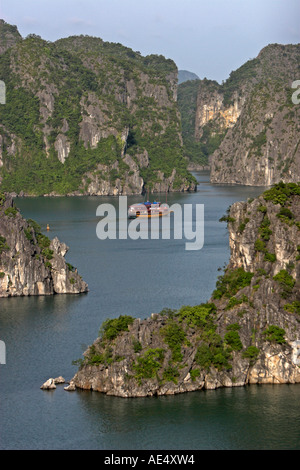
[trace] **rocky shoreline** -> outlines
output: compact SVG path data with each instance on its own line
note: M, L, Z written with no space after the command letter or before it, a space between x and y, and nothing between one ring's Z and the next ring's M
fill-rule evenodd
M195 390L242 386L249 384L265 384L300 383L300 184L279 184L255 199L233 204L223 219L228 225L231 254L230 261L223 274L218 279L215 290L206 304L183 307L177 311L166 310L143 320L124 316L104 322L97 338L78 361L79 369L70 382L70 390L80 389L98 391L108 395L124 397L139 397L176 394Z
M112 197L136 195L137 196L145 195L144 183L142 180L140 189L134 190L130 189L126 186L122 186L121 182L117 182L115 186L105 185L102 181L95 180L89 184L88 190L78 190L70 193L62 194L56 192L46 193L41 195L29 194L22 191L19 193L13 192L7 193L12 199L31 197L35 198L38 197L72 197L95 196L108 196ZM165 178L163 173L159 175L161 181L154 183L150 193L160 194L172 193L187 192L197 192L197 183L189 183L182 181L179 187L174 190L173 185L176 175L175 170L169 178ZM190 168L189 171L197 171L209 169L209 167L200 167L196 166L195 168ZM90 179L92 179L92 175L90 175Z
M52 240L42 233L40 227L35 221L24 219L16 207L12 197L8 194L0 193L0 297L64 294L78 294L88 292L88 284L83 281L76 268L65 261L65 256L68 251L68 246L56 237Z

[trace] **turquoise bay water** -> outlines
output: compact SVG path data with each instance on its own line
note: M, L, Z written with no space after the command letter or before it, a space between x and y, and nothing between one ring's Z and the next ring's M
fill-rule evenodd
M228 235L225 224L218 221L232 202L260 195L262 188L210 185L206 172L198 175L200 182L197 193L168 195L168 203L193 204L205 204L205 246L200 251L186 251L184 247L185 240L99 240L96 236L97 217L96 210L99 204L108 202L118 207L118 198L89 197L75 198L39 198L21 199L16 201L24 216L36 220L45 229L48 222L51 229L49 237L57 236L71 247L66 259L75 266L89 285L90 292L85 295L0 299L0 339L6 343L6 365L0 365L0 449L139 449L143 450L196 449L300 449L299 385L259 386L196 392L169 397L126 399L89 392L65 392L62 385L52 392L41 391L40 387L46 379L62 375L68 380L77 372L71 361L82 357L83 350L97 338L99 328L105 319L125 314L143 318L166 307L175 308L188 304L193 305L207 301L214 287L219 271L229 260ZM138 198L130 196L127 203L134 203Z

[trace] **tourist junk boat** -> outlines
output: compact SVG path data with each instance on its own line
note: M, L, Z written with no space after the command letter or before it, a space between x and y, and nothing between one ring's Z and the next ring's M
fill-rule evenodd
M129 206L128 213L128 218L147 217L147 218L154 217L159 217L170 214L169 208L167 204L162 204L156 201L152 202L147 201L143 203L137 203Z

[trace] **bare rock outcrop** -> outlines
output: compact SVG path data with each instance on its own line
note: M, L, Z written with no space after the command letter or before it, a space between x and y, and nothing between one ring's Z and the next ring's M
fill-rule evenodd
M6 50L1 66L5 73L5 86L14 91L11 95L9 106L3 108L0 121L0 185L3 191L33 196L40 195L116 195L143 194L146 185L148 191L194 191L197 181L187 169L187 164L183 153L180 116L177 103L177 66L173 61L162 56L149 55L145 57L119 44L106 43L100 38L85 36L73 36L51 43L34 34L22 39L16 28L1 21L0 26L0 54ZM24 124L24 111L30 109L27 119ZM140 155L148 155L147 159L140 159Z
M219 147L211 156L211 182L216 183L224 183L260 186L267 186L275 184L281 181L288 182L298 182L300 178L299 118L299 104L293 101L293 91L292 84L296 79L299 62L299 44L285 46L277 44L273 44L263 48L257 58L247 63L228 80L229 85L238 87L238 74L242 84L247 83L248 89L244 96L243 105L234 126L230 127ZM248 65L248 74L243 77L243 73L247 70Z
M144 320L124 316L104 322L96 340L87 350L79 361L79 369L71 381L76 388L92 390L123 397L134 397L175 394L194 390L241 386L248 384L263 384L300 383L300 184L285 184L281 183L252 201L233 204L224 220L228 223L231 253L230 261L223 275L219 276L210 300L205 304L183 307L177 311L165 310Z
M65 261L64 257L68 250L67 244L61 243L56 236L52 241L42 233L40 228L36 222L24 219L16 207L11 196L0 193L0 297L39 295L49 295L66 293L73 294L88 292L88 287L75 268Z

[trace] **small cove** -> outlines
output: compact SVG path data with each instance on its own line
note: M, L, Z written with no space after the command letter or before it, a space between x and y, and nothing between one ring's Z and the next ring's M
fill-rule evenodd
M62 375L68 380L77 372L71 361L80 358L86 346L94 342L103 320L125 314L143 318L166 307L177 308L187 304L195 305L208 300L220 271L230 258L226 225L218 221L233 202L257 196L264 188L217 185L210 184L208 172L198 172L199 187L197 193L168 195L168 204L205 204L205 242L202 250L189 252L184 249L184 240L99 240L96 235L96 208L104 202L117 206L119 198L101 197L59 198L31 198L17 199L16 203L24 217L35 219L45 229L50 224L50 238L56 236L70 247L66 260L76 267L89 286L90 293L79 296L63 296L0 299L0 338L6 343L7 355L6 365L0 365L0 449L154 449L300 449L299 385L261 386L195 392L178 396L141 399L125 399L87 392L66 393L61 385L53 392L40 391L41 384L50 377ZM130 196L128 202L134 202L139 198Z

